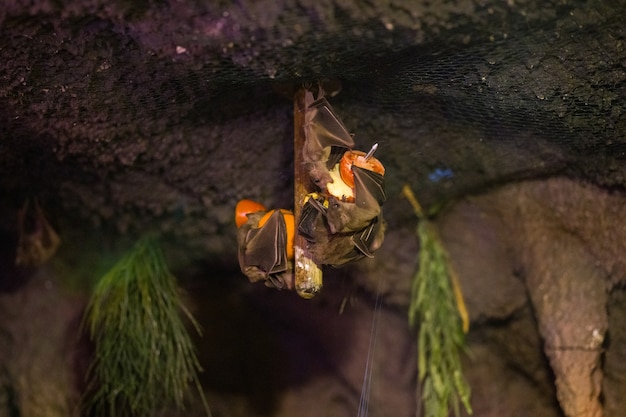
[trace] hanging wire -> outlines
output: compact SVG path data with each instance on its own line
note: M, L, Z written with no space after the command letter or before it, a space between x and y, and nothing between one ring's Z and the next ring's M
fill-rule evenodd
M382 286L384 281L384 277L379 277L378 280L375 304L370 333L370 337L362 387L357 417L365 417L368 415L370 402L373 365L375 354L376 343L378 338L378 326L381 314L383 297L382 296Z

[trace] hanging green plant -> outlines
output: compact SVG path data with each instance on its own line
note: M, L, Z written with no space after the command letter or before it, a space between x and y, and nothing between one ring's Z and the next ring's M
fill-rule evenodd
M419 220L417 231L420 245L419 268L413 280L411 300L409 308L409 321L412 326L418 327L418 372L425 417L447 417L451 408L459 415L459 402L462 403L468 413L472 414L469 385L463 376L460 353L465 347L465 334L469 328L468 316L459 284L435 225L425 217L421 208L410 188L405 185L402 192L412 205Z
M130 416L139 417L152 415L156 411L172 405L182 409L186 392L190 384L195 384L208 415L211 415L197 376L201 369L193 344L182 320L180 312L184 313L199 333L199 326L190 313L181 302L175 278L168 269L162 251L152 239L142 239L101 278L95 289L86 311L85 320L90 335L95 344L95 356L89 372L89 386L85 401L85 406L96 415L105 415L119 417Z

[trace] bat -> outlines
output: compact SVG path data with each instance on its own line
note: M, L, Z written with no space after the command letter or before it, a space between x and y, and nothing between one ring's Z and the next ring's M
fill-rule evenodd
M370 170L353 165L351 168L354 176L354 189L352 202L348 202L344 195L339 198L331 193L328 198L329 203L326 215L331 234L332 233L355 232L364 228L375 218L380 215L382 209L382 205L386 199L383 183L383 175Z
M321 265L327 265L338 267L365 257L372 257L374 252L382 245L384 239L385 225L381 212L371 220L360 230L353 232L329 233L327 218L328 210L328 200L318 194L312 193L302 209L302 213L298 228L298 232L304 236L308 242L314 261Z
M36 200L32 209L27 199L23 207L18 213L18 226L19 238L15 262L16 266L36 266L44 263L54 256L61 242L60 237L47 220L42 209Z
M306 174L319 191L309 193L302 204L297 230L293 214L286 210L268 210L261 204L245 200L238 203L236 213L239 264L242 271L251 282L263 281L267 285L280 289L285 288L294 289L294 236L296 232L305 238L308 250L316 264L338 267L365 257L370 257L383 243L386 226L382 214L382 206L386 199L384 187L384 167L373 155L378 145L374 145L368 153L354 150L354 139L324 97L314 99L312 92L307 92L305 98L305 117L304 128L305 138L302 154Z
M355 145L353 138L349 133L326 99L322 97L314 100L311 93L307 92L305 99L305 122L304 126L305 138L305 144L302 150L305 169L314 184L324 191L327 183L332 182L329 171L341 158L345 151L352 149Z
M339 163L329 171L333 181L328 184L326 191L321 193L325 198L310 198L307 203L325 217L325 223L330 234L349 233L357 233L367 228L382 214L382 205L386 199L384 188L384 169L378 160L372 161L372 151L368 154L358 151L347 151ZM298 226L300 232L307 236L312 236L312 226L308 224L312 216L317 215L308 209L307 216L302 218ZM376 144L372 150L376 149Z
M379 248L384 239L385 224L382 215L382 205L386 199L384 188L384 167L373 155L377 148L377 144L367 153L353 150L354 140L328 102L324 97L314 100L312 94L308 93L305 100L305 144L303 150L303 159L307 165L306 169L312 181L319 189L319 193L312 193L304 204L297 230L307 239L315 263L340 266L366 256L371 257L374 251Z
M236 210L236 220L238 227L237 237L238 243L238 257L241 270L251 282L265 281L266 285L281 289L293 289L293 254L294 218L291 212L283 209L277 210L266 210L264 206L249 200L243 200L238 203Z

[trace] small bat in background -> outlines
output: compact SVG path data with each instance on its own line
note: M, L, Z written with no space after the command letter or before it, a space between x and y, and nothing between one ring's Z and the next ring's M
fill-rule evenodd
M332 181L329 171L341 158L345 151L352 149L354 145L353 137L349 133L328 102L323 96L314 101L312 93L307 92L305 99L305 123L304 128L306 141L302 151L306 170L313 183L322 190L326 189L326 184Z
M267 211L263 205L249 200L241 200L236 206L236 221L238 228L238 257L241 270L251 282L264 281L266 285L281 289L294 289L293 269L294 245L294 218L292 212L284 209Z
M44 263L54 256L61 242L60 237L47 220L38 202L35 199L34 207L31 207L29 201L26 200L23 207L18 213L18 226L19 238L15 262L16 266L36 266Z

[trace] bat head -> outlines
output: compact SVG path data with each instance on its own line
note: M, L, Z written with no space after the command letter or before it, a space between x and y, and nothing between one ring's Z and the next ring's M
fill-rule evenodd
M319 162L311 162L305 163L305 169L308 173L312 183L316 186L321 190L325 189L328 183L333 181L325 162L317 161Z
M370 224L373 219L379 215L380 211L380 206L376 205L372 207L360 207L356 204L341 201L331 195L328 199L328 208L326 212L326 217L331 234L350 232L355 232L365 228Z

